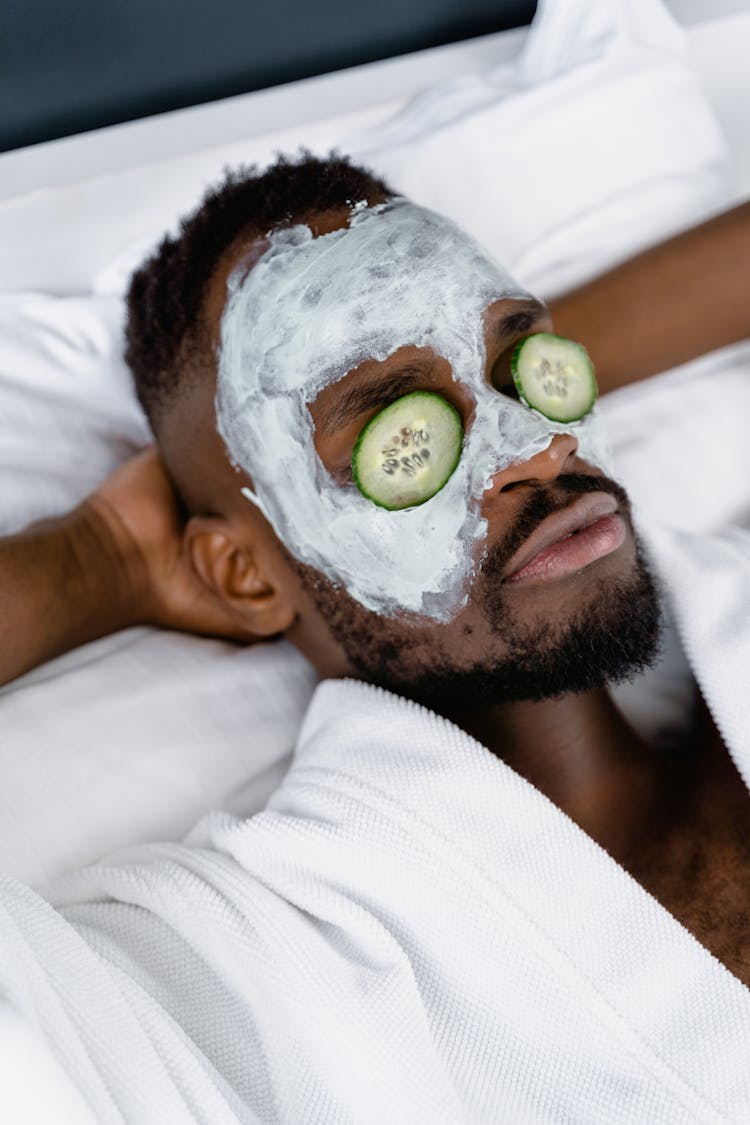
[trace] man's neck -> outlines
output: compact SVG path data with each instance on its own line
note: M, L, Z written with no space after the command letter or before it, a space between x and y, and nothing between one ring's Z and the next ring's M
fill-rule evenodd
M542 701L498 704L480 710L456 712L446 716L488 747L491 752L536 787L615 857L627 854L655 812L664 795L664 776L659 757L635 732L615 706L605 689Z

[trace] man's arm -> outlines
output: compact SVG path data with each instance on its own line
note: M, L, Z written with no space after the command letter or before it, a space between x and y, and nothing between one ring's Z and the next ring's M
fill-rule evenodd
M3 624L0 651L0 685L38 665L81 644L133 625L149 624L248 642L253 640L193 572L183 546L183 528L174 494L155 450L148 450L125 464L77 508L63 517L42 521L20 533L0 540L0 620Z
M643 252L583 286L548 303L557 332L584 344L592 357L601 394L668 369L710 351L750 337L750 202L745 203Z
M21 533L0 540L0 615L3 622L3 640L0 646L0 683L5 683L33 667L85 642L138 623L137 586L138 558L126 555L105 522L92 507L84 504L65 517L44 521Z

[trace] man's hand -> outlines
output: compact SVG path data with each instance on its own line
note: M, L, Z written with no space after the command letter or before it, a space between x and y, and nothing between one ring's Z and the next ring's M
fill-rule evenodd
M254 639L216 595L212 593L195 572L185 547L184 524L177 500L156 448L152 446L121 466L83 503L111 538L123 563L132 594L133 615L144 623L249 643Z
M132 625L150 624L250 643L254 638L194 573L184 546L184 528L177 501L156 451L147 450L120 468L68 515L41 521L22 532L0 540L0 684L6 683L32 668L79 645Z

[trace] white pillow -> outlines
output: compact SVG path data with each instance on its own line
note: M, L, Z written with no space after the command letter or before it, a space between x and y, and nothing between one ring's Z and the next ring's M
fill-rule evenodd
M175 633L141 628L126 631L83 647L47 665L0 692L0 870L35 886L95 859L115 847L132 842L180 839L207 810L222 806L244 816L261 809L288 767L297 731L316 681L309 664L286 642L241 647Z
M352 139L351 148L378 169L404 194L451 217L492 251L524 285L546 297L603 270L608 265L726 205L734 191L734 172L723 136L687 54L687 36L657 0L542 0L519 59L487 74L468 76L429 91L376 132Z
M111 470L151 440L148 426L134 395L132 380L122 358L123 301L110 297L56 298L34 293L0 295L0 465L3 492L0 496L0 533L7 534L34 520L71 508Z
M217 180L226 162L269 161L276 151L293 151L301 143L321 154L334 145L372 168L397 190L451 218L488 247L529 288L546 298L600 271L612 263L728 205L735 194L736 170L714 113L688 55L688 36L659 0L541 0L518 59L484 73L470 74L430 88L383 123L373 125L369 114L354 131L345 114L307 128L304 136L290 128L282 135L254 137L246 148L237 143L78 186L76 200L108 211L131 195L139 200L141 223L126 211L117 221L124 231L139 230L139 237L124 236L121 252L94 273L93 291L108 294L123 293L130 273L146 251L190 205L205 184Z

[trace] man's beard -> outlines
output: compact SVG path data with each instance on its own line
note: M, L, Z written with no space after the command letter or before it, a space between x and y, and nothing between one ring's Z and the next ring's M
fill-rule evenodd
M655 663L660 651L662 598L657 581L648 565L641 540L635 532L636 561L631 573L625 578L597 578L581 609L558 624L546 621L532 627L514 619L501 578L511 557L542 519L571 501L553 503L548 493L537 493L531 498L511 532L499 547L487 554L473 587L472 601L478 603L492 634L501 642L503 653L468 662L451 655L451 651L472 628L388 619L370 611L314 569L289 558L337 642L342 646L356 676L440 711L522 700L536 701L592 690L629 680ZM561 476L558 483L567 485L567 492L607 491L619 498L622 514L631 510L626 492L607 477Z

